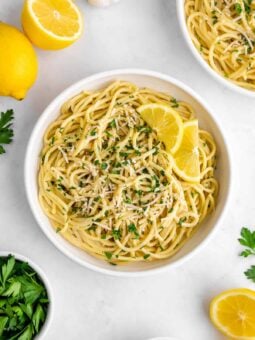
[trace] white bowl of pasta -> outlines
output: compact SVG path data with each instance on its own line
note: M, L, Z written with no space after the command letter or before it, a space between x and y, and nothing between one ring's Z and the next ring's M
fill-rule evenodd
M91 76L71 86L57 97L44 111L33 130L27 149L25 164L25 186L30 207L40 227L52 243L67 256L86 267L102 273L118 276L141 276L157 272L181 264L202 247L210 238L219 225L227 206L230 188L231 174L229 154L222 130L203 100L184 84L168 76L151 71L132 69L124 69L105 72ZM192 143L197 143L193 153L188 155L192 170L190 174L194 181L187 177L187 168L180 172L183 152L177 151L172 154L167 148L163 140L166 125L158 119L164 110L163 119L170 119L178 134L182 133L180 141L175 135L167 137L168 148L170 142L179 143L179 150L187 150ZM142 109L156 109L155 121L159 126L150 127ZM199 177L194 177L195 168L199 173ZM217 156L217 171L215 168Z
M245 4L242 2L235 4L231 1L226 4L222 1L212 2L205 0L199 2L195 2L191 0L176 0L177 12L180 25L184 38L192 53L197 60L208 73L215 79L230 89L242 94L255 97L255 79L254 42L255 37L252 25L255 7L251 4Z

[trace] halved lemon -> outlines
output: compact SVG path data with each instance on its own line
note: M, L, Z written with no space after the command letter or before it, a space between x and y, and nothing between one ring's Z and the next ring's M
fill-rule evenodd
M78 8L72 0L26 0L24 4L22 15L22 22L23 28L26 34L33 43L35 45L43 49L55 50L64 48L75 42L81 35L83 27L83 22L81 14Z
M183 124L183 137L180 145L177 151L174 155L174 170L178 176L185 180L189 182L199 182L200 178L200 171L199 156L198 145L199 141L198 126L198 120L191 120Z
M179 114L173 109L169 106L162 104L153 104L149 104L143 105L138 108L138 111L144 120L150 127L156 131L159 139L161 141L164 143L167 151L172 153L176 152L180 145L182 140L183 134L183 123L181 118Z
M210 305L210 317L212 322L223 334L232 339L245 340L255 340L255 291L247 289L242 288L240 289L235 289L226 291L222 293L213 299Z

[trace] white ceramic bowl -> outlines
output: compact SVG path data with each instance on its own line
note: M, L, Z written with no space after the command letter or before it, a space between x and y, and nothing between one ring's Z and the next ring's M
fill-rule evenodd
M124 69L100 73L84 79L68 88L57 97L46 109L42 114L33 131L27 148L27 152L25 162L25 184L28 200L33 213L42 230L56 247L69 257L84 266L96 271L117 276L142 276L152 273L156 273L165 269L181 264L202 247L210 238L219 225L227 204L229 195L231 176L229 153L227 147L222 131L219 125L208 107L200 97L189 88L180 82L168 76L150 71L131 69ZM220 183L220 193L218 199L216 211L204 222L200 229L175 256L166 260L145 263L130 264L126 266L112 266L106 262L95 258L83 251L75 247L54 231L47 217L42 210L38 201L37 170L44 132L50 123L55 120L59 113L59 109L63 103L76 94L83 90L94 90L103 86L116 79L130 81L141 87L148 87L169 93L178 99L190 103L197 113L200 125L212 133L216 141L218 148L218 179Z
M35 264L32 260L24 256L12 251L0 251L0 257L6 257L11 254L12 255L18 260L28 263L32 269L34 269L42 281L45 286L48 296L48 298L50 302L48 307L46 319L40 331L36 336L35 339L38 340L46 339L46 335L49 328L52 320L53 310L53 300L52 289L48 280L45 274L39 266Z
M183 33L184 38L192 53L196 59L209 74L216 80L222 84L230 89L235 91L239 93L239 94L243 94L247 95L251 97L255 97L255 91L248 90L237 85L236 85L230 81L223 77L211 68L209 65L203 58L197 49L194 45L190 36L186 23L186 17L184 7L185 0L176 0L177 13L182 33Z

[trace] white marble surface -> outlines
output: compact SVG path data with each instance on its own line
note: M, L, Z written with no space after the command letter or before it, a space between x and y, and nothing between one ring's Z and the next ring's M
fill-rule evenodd
M0 97L0 110L15 109L15 141L8 149L7 154L0 157L0 250L11 250L22 253L37 262L46 272L53 287L55 299L55 310L52 326L46 338L48 340L142 340L155 336L173 336L183 340L214 340L221 339L208 320L208 301L216 294L225 289L242 286L255 288L254 284L248 282L242 273L253 261L237 257L240 250L237 240L242 225L254 226L255 220L254 180L255 176L255 100L238 95L222 87L207 75L196 62L184 43L177 22L174 0L122 0L119 4L107 9L98 9L89 6L85 0L76 0L85 16L86 32L79 42L66 50L56 52L38 51L40 66L39 78L25 101L19 102L6 98ZM223 125L226 136L232 149L234 178L233 194L230 209L217 234L207 247L181 267L157 276L137 279L124 279L104 276L85 269L74 263L55 249L40 230L29 209L25 196L23 178L23 164L27 141L34 125L42 111L58 93L77 80L97 72L122 67L142 67L166 73L185 82L206 99ZM0 19L20 27L21 0L0 0Z

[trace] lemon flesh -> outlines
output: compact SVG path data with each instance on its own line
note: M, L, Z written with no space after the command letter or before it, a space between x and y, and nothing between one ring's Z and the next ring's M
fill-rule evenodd
M83 28L83 22L81 14L77 6L70 0L26 0L24 4L22 15L22 22L23 28L26 34L33 43L35 45L43 49L55 50L64 48L72 44L81 36Z
M148 125L157 132L157 135L160 141L164 143L167 151L173 154L177 151L181 143L183 135L183 123L181 118L179 114L173 109L169 106L162 104L147 104L139 107L138 110L141 116Z
M183 137L180 146L177 151L174 155L174 170L178 176L185 180L189 182L193 182L195 183L200 181L200 170L199 153L198 146L199 142L198 121L196 120L191 120L183 124Z
M242 288L240 289L235 289L224 292L218 296L213 299L210 305L210 316L211 320L218 330L220 330L223 334L232 339L245 340L255 340L255 291L247 289Z
M28 90L34 83L36 79L38 71L38 64L35 52L29 40L16 28L0 21L0 46L3 46L0 55L0 95L5 96L11 96L19 100L23 99L25 97Z

